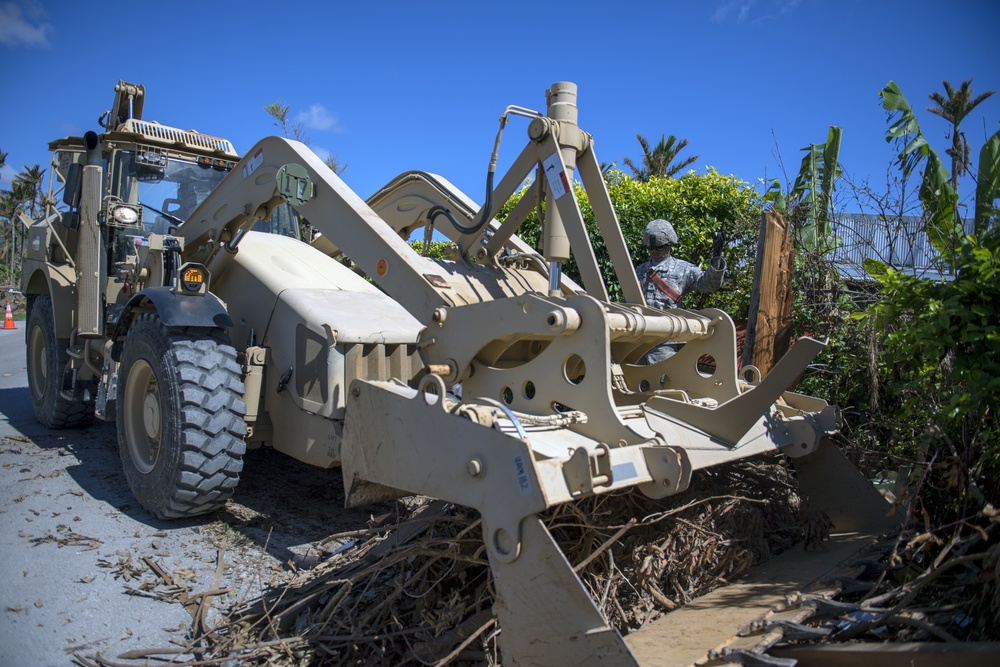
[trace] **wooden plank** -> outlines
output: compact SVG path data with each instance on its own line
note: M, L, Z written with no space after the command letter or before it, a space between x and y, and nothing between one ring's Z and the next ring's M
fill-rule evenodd
M806 552L800 545L759 566L738 582L716 590L691 602L626 637L625 642L643 667L675 667L692 665L706 661L710 650L721 651L745 627L771 610L784 607L789 597L806 589L808 585L835 569L838 565L875 541L876 532L836 534L816 550Z
M792 658L798 661L797 667L834 667L874 665L881 667L967 667L971 665L1000 665L1000 642L951 642L946 643L898 643L882 644L874 643L826 644L778 648L773 648L767 653L775 657Z

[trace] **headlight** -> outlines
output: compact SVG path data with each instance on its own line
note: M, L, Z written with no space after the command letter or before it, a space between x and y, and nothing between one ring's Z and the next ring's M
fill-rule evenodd
M131 226L136 224L139 219L138 211L134 208L123 206L118 206L113 211L113 218L118 224Z
M167 162L166 156L161 154L150 151L137 153L137 159L139 163L157 166L166 166Z

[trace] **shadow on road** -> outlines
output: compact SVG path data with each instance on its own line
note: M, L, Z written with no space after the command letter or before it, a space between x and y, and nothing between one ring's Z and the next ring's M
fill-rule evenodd
M315 468L268 448L247 452L240 483L228 505L217 512L192 519L164 521L151 517L133 497L124 478L118 450L115 424L96 421L91 425L77 429L54 430L43 427L35 418L26 387L0 389L0 409L6 416L10 426L42 450L64 451L73 455L65 469L83 492L123 514L156 530L210 526L220 521L244 536L255 546L282 562L292 560L298 566L309 564L317 552L308 546L338 532L364 528L372 515L383 515L393 510L392 504L383 504L361 509L345 509L341 471Z
M152 517L141 508L128 489L122 470L117 446L115 424L96 421L82 428L59 429L47 429L36 420L26 388L0 388L0 402L10 425L41 450L70 453L65 470L84 493L135 520L157 529L177 528L204 523L204 519L175 522L160 521Z
M335 533L366 528L371 518L383 516L394 511L393 503L383 503L363 508L344 508L345 497L340 469L321 469L303 463L270 448L261 448L247 453L241 481L229 504L220 513L224 521L262 546L266 544L270 554L284 561L292 559L297 566L311 564L318 552L309 549L308 545L322 540ZM242 508L250 509L250 517Z

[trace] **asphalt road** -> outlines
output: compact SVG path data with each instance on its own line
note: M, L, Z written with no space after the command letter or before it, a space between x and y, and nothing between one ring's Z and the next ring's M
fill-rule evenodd
M335 532L363 527L374 510L344 511L339 472L315 469L268 450L250 451L237 493L224 510L194 520L162 522L147 515L130 494L121 471L114 424L97 422L88 428L57 431L44 428L35 419L28 394L24 348L24 321L19 321L16 330L0 330L0 667L71 665L74 653L92 659L97 655L113 660L126 651L164 647L183 640L193 618L149 566L152 561L191 594L212 590L217 569L229 594L214 598L213 608L223 610L235 601L255 596L269 582L281 581L293 566L306 566L320 555L313 544ZM217 567L221 550L223 567Z

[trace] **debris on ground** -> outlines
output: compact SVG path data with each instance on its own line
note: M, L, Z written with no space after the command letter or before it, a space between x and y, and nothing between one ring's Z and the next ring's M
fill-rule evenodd
M842 592L811 615L809 624L825 630L817 641L824 643L842 643L852 641L902 642L975 642L1000 640L1000 513L988 503L977 515L945 527L929 527L919 522L908 522L908 527L883 543L880 558L859 560L850 564L858 569L856 576L835 582Z
M105 564L126 581L132 592L184 605L193 618L178 646L131 651L116 657L77 658L83 667L120 667L159 658L177 665L226 664L288 666L411 664L442 665L500 665L491 577L477 512L435 500L412 496L399 501L393 511L372 517L368 528L340 532L312 544L319 561L309 569L295 569L291 580L271 586L261 598L234 602L230 590L214 586L196 593L181 572L168 572L151 557ZM720 466L698 474L687 493L658 501L634 492L600 495L552 509L544 518L547 526L610 623L626 635L716 588L727 585L755 565L798 544L820 549L832 526L824 513L813 511L798 489L794 473L777 454ZM816 584L823 594L806 591L740 633L750 639L768 632L775 650L848 642L967 642L1000 640L1000 512L987 504L974 518L935 528L921 515L919 500L896 509L908 513L904 531L889 535L848 565L849 574ZM735 646L716 657L731 660L743 650ZM220 573L226 549L223 544L216 555ZM212 600L229 605L213 609ZM135 583L152 571L154 578Z
M335 535L323 541L333 551L315 566L258 599L235 606L209 630L191 632L184 649L170 649L161 655L188 655L200 665L232 658L245 665L470 664L498 664L497 627L492 616L493 590L477 513L432 499L409 499L400 502L395 514L368 528ZM777 456L719 466L699 476L686 493L656 501L634 492L601 495L551 510L544 520L610 623L626 634L699 596L738 577L754 565L807 539L820 539L829 525L823 514L812 512L799 492L792 472ZM158 655L154 649L118 659Z

